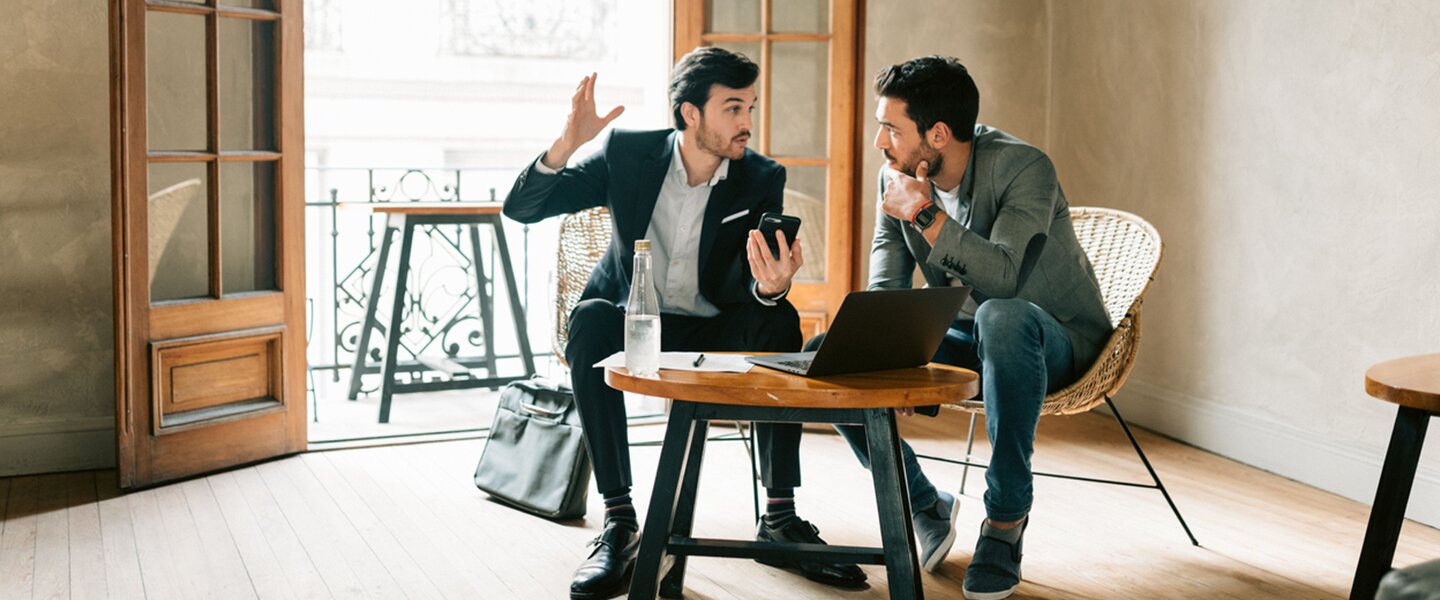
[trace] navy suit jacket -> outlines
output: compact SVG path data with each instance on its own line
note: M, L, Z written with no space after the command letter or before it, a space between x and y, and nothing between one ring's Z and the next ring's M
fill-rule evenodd
M540 172L532 164L518 178L504 201L503 214L521 223L534 223L549 217L604 206L610 209L613 225L610 247L592 272L581 299L601 298L620 304L627 299L633 267L634 241L644 238L673 156L675 129L645 131L612 130L606 138L602 150L551 176ZM743 158L730 161L728 176L712 189L703 219L699 253L700 293L718 308L758 302L750 291L753 281L745 250L749 230L757 228L761 213L782 211L786 174L783 166L746 148Z

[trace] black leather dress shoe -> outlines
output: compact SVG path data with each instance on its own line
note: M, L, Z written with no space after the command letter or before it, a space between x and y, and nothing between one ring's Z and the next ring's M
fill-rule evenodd
M627 578L635 560L639 542L639 537L636 527L631 524L612 521L608 523L602 533L591 542L594 548L589 558L575 571L570 590L570 599L575 600L598 600L611 598L624 591Z
M756 560L762 564L786 568L796 568L808 579L821 583L842 588L864 588L867 576L856 564L833 564L803 560ZM808 522L795 516L773 528L763 517L760 521L757 533L757 541L821 544L825 543L818 535L818 529Z

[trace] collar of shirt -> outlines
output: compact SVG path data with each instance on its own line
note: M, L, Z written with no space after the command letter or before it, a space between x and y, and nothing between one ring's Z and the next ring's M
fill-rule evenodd
M684 134L683 130L675 135L672 150L672 159L670 169L672 176L675 176L689 188L688 175L681 156L681 146ZM715 173L708 182L701 184L712 187L728 177L728 167L730 162L729 158L722 158L721 162Z

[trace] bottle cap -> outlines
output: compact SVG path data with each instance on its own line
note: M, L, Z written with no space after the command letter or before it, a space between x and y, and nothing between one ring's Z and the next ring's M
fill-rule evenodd
M651 249L651 241L644 239L635 240L635 244L634 248L636 252L649 252Z

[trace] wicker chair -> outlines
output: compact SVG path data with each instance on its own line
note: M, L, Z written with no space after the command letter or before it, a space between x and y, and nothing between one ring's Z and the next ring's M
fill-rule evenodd
M1161 492L1192 543L1199 545L1112 399L1125 382L1133 366L1140 339L1140 316L1145 291L1153 280L1162 257L1163 245L1158 232L1144 219L1124 211L1091 207L1072 207L1071 213L1078 239L1094 267L1114 332L1089 370L1074 383L1047 396L1041 410L1041 415L1070 415L1082 413L1102 404L1108 405L1154 482L1150 485L1037 472L1036 475L1154 489ZM965 461L958 461L930 456L924 458L965 465L960 490L963 495L969 466L985 467L972 461L976 414L984 411L983 401L971 400L946 407L971 413Z
M560 226L556 269L555 328L552 344L555 358L568 367L565 358L565 349L568 342L568 327L570 314L578 303L592 272L609 247L612 233L612 222L608 208L598 207L566 215ZM752 471L752 491L756 521L760 518L760 502L758 488L759 475L756 466L751 431L753 427L743 423L736 423L736 433L723 434L708 438L713 441L741 441L747 450ZM632 446L659 446L658 442L636 442Z

